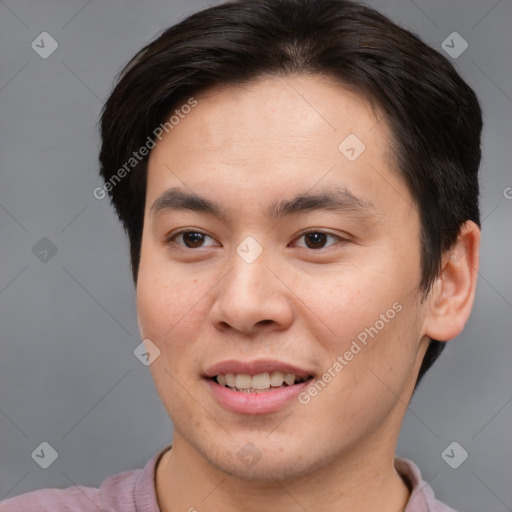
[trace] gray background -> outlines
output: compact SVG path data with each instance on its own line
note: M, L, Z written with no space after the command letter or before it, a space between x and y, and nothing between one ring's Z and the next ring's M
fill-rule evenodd
M172 425L155 391L149 370L132 353L139 342L133 288L129 271L127 242L107 200L95 200L91 191L102 183L97 175L98 123L100 109L122 64L161 30L208 4L203 1L128 1L0 0L0 215L1 237L0 285L1 330L0 389L0 500L44 487L97 486L109 475L143 466L158 450L172 442ZM470 46L454 63L479 96L485 115L484 143L481 176L483 232L481 265L475 308L462 336L450 342L444 354L426 376L407 413L396 453L414 460L441 500L462 511L512 511L512 445L510 431L512 420L511 333L512 323L511 226L512 200L506 199L511 186L512 52L512 5L510 1L385 0L369 2L441 51L441 43L453 31L459 32ZM43 440L51 444L60 455L48 469L41 469L30 456ZM31 48L31 42L43 31L51 33L60 47L45 60ZM440 455L452 441L457 441L470 455L458 469L450 468ZM50 238L58 253L42 262L31 250L42 237Z

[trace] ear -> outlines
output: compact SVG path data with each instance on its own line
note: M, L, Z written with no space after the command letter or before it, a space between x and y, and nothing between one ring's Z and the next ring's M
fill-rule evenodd
M473 221L467 221L462 227L456 242L449 251L443 255L442 270L432 289L425 326L425 334L432 339L446 341L455 337L461 333L472 309L475 294L479 263L480 229Z

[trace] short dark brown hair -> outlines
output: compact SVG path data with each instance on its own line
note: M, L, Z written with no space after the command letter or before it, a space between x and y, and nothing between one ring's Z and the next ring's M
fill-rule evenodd
M156 127L164 123L172 110L211 86L248 83L266 75L310 74L315 73L331 77L368 98L384 112L392 132L398 169L416 203L422 228L420 287L426 294L440 272L442 254L454 244L464 222L470 220L480 226L478 172L481 155L480 145L482 117L477 97L445 57L421 41L417 36L393 23L383 15L364 5L350 0L241 0L221 4L198 12L166 30L160 36L137 53L120 74L118 82L104 107L101 120L100 170L113 204L129 238L133 279L136 284L140 256L146 189L147 155L128 170L125 164L152 136ZM417 379L417 383L443 350L445 343L431 339ZM123 179L112 181L123 167Z

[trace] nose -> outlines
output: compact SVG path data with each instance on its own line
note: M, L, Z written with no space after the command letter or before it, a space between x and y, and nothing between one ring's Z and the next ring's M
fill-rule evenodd
M292 294L285 284L284 276L280 276L277 265L272 265L265 256L265 251L255 261L247 262L234 251L232 259L232 268L216 288L217 294L210 313L211 320L216 329L225 332L232 330L251 336L269 333L275 330L287 329L293 321Z

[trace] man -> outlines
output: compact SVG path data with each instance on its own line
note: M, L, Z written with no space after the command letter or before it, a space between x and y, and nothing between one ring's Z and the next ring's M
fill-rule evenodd
M156 388L175 426L173 445L162 450L143 469L112 476L100 487L37 491L3 502L1 510L237 511L268 510L423 512L452 511L437 500L412 461L394 457L400 426L415 386L449 340L461 333L474 301L479 252L478 168L480 160L481 112L475 95L444 57L370 8L344 0L247 0L222 4L197 13L168 30L130 61L105 106L102 119L101 173L106 184L94 194L109 194L129 237L140 331L145 343Z

